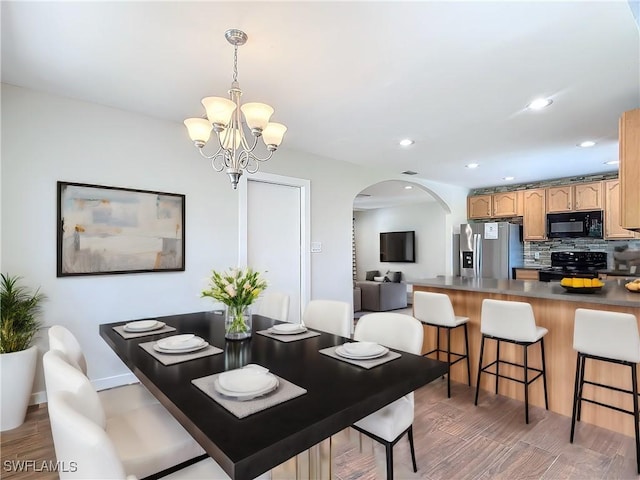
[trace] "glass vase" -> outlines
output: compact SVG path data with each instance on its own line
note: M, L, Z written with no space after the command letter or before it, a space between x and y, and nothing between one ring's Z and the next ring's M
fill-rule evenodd
M252 326L252 322L250 306L241 305L241 306L228 305L227 308L225 318L225 338L229 340L242 340L251 337Z

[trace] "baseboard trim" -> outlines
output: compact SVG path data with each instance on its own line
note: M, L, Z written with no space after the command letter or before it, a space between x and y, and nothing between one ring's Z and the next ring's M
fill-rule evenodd
M95 389L99 391L139 382L139 381L132 372L120 375L92 380L91 382ZM46 390L32 393L29 404L33 405L47 402Z

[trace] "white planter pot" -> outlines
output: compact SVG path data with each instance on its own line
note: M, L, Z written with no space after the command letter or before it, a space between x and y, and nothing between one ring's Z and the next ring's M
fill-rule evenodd
M38 349L35 345L25 350L11 353L0 354L0 369L1 379L0 402L0 431L10 430L19 427L24 421L34 382Z

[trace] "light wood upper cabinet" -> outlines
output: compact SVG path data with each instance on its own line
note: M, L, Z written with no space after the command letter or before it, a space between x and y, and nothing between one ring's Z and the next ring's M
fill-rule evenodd
M547 212L553 213L554 212L570 212L573 208L573 201L572 186L566 186L550 187L546 189L546 194Z
M593 182L591 183L586 183L553 187L547 187L547 213L553 213L577 211L599 210L603 209L603 193L602 182Z
M592 183L575 184L573 187L574 203L574 210L578 211L583 210L600 210L604 208L603 195L603 182L594 182Z
M523 235L525 241L546 240L546 193L545 189L532 189L523 191Z
M467 215L469 219L482 218L490 218L492 215L493 206L492 208L492 197L491 193L486 195L482 195L472 196L468 197L468 215Z
M640 234L628 230L621 227L620 222L620 182L617 180L608 180L604 182L605 208L605 239L629 239L640 238Z
M622 227L635 230L640 230L640 108L623 113L619 123L619 148L620 162L619 166L620 194L621 198L620 205L620 217Z
M493 194L493 217L512 217L518 215L518 192L512 191L513 192L508 192Z

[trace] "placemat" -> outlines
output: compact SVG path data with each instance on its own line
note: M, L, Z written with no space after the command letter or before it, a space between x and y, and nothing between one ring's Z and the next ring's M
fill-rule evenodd
M214 387L214 381L221 374L216 374L192 380L192 383L225 409L238 418L244 418L253 414L287 401L307 393L307 390L292 383L278 376L279 385L276 390L264 396L244 401L235 400L224 396L217 392Z
M222 349L210 345L203 349L195 352L180 354L166 354L158 352L153 349L153 345L157 342L154 341L139 344L139 346L166 366L175 364L195 359L217 354L222 353Z
M339 346L335 346L319 350L320 353L328 356L363 368L370 369L401 357L401 354L390 350L388 353L381 357L373 359L361 360L355 360L342 357L336 354L335 349Z
M256 333L275 339L282 342L291 342L321 335L321 333L309 330L305 332L298 334L287 335L277 334L273 334L266 330L258 331Z
M166 325L162 328L150 331L140 332L128 332L124 330L124 325L113 327L113 330L120 334L123 338L128 339L136 338L151 335L166 333L171 332L176 330L176 328Z

